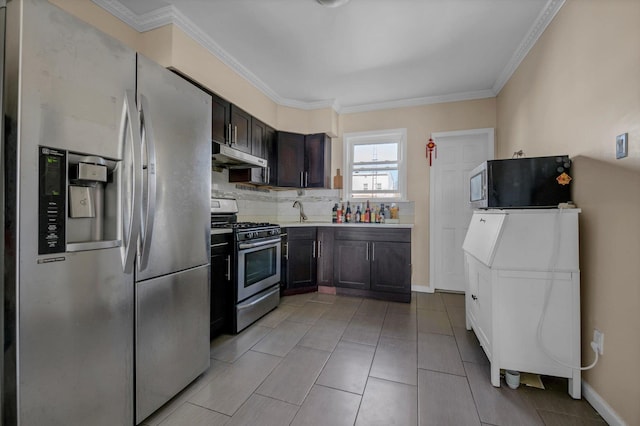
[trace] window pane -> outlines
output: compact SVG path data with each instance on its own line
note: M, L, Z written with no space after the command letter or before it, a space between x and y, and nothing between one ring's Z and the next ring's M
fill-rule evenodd
M398 191L398 168L392 169L380 170L369 167L370 168L360 168L354 171L351 177L351 188L352 192L367 190L392 191Z
M398 161L398 143L383 143L381 144L362 144L354 145L354 152L353 161L354 163L363 162L386 161Z

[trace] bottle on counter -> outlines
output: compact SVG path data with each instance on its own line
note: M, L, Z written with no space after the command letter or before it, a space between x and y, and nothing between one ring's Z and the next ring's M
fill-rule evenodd
M370 223L371 221L371 212L369 202L367 199L366 206L366 207L364 215L364 222L366 223Z
M381 203L380 208L379 214L379 218L378 222L381 223L385 223L385 205Z
M398 219L398 210L399 210L396 204L394 203L392 203L390 211L390 218L393 219Z
M332 209L332 223L337 223L337 215L338 205L339 204L335 203Z
M350 223L352 220L352 215L351 208L349 200L347 203L347 207L345 213L345 223Z
M379 206L376 206L374 210L374 218L373 222L378 223L379 223L380 219L379 214L380 216L380 210Z
M341 207L337 207L337 223L342 223L342 211Z
M360 223L361 221L361 215L360 204L358 204L356 210L355 217L355 221L356 223Z

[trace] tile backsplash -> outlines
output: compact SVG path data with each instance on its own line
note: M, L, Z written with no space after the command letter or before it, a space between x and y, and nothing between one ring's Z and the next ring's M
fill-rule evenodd
M226 169L219 172L213 170L211 198L235 198L238 202L239 211L238 216L238 221L274 222L278 223L299 222L299 209L293 206L294 201L300 201L308 218L307 222L331 222L332 209L335 203L341 202L342 190L332 189L314 189L290 190L272 189L228 182L228 172ZM414 202L398 202L399 212L400 223L414 223ZM355 214L355 204L351 208Z

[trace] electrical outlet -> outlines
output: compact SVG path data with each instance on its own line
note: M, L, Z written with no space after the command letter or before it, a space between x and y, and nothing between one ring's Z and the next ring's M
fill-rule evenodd
M593 341L596 345L597 346L599 355L603 355L603 353L604 333L598 330L599 329L594 329L593 340Z
M628 133L623 133L625 134L618 135L616 138L616 159L620 159L628 156Z

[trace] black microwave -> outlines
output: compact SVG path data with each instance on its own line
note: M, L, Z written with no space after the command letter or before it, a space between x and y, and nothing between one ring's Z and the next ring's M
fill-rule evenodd
M571 201L571 161L567 155L556 156L494 160L490 160L483 163L470 172L470 202L473 208L556 208L559 204Z

